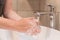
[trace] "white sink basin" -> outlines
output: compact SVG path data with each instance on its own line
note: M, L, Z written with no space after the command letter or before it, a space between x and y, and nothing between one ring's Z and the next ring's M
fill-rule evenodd
M55 29L50 29L51 31L49 37L48 36L47 40L60 40L60 31L54 30Z
M41 27L41 31L38 35L34 37L29 35L26 35L22 33L16 32L14 32L16 36L15 39L18 40L60 40L60 31L58 31L54 29L48 28L43 26L39 26Z

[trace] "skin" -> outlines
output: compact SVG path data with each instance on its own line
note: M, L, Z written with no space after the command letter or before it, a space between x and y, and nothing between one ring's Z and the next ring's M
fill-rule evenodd
M38 24L36 23L39 23L35 20L36 19L32 17L28 18L23 18L18 15L17 15L15 11L13 11L12 6L12 0L6 0L6 6L5 4L4 14L6 18L4 18L0 17L0 26L1 24L0 28L9 29L9 30L13 30L21 32L26 32L32 34L36 34L40 32L40 30L37 26ZM34 28L34 30L32 29L31 28ZM30 28L31 29L31 33L30 30ZM32 23L31 24L31 22L32 22ZM29 30L29 31L28 32L28 30Z

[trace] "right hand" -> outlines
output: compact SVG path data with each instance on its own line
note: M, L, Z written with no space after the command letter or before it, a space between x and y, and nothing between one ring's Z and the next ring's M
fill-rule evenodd
M38 22L32 17L30 18L24 18L18 21L16 29L21 32L25 32L26 33L29 29L29 32L31 28L33 28L31 32L29 33L34 34L35 32L35 34L41 31L36 27L38 26ZM38 30L39 30L39 31L38 32Z

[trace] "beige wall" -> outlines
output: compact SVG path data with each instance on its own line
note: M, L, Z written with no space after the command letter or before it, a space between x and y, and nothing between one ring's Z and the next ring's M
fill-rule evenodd
M60 0L55 0L56 11L59 12L60 12Z
M13 8L14 8L14 10L17 10L18 9L18 11L26 11L29 10L29 11L32 11L34 8L35 10L46 11L46 10L44 10L45 8L44 7L49 7L47 5L51 4L52 5L55 7L56 10L56 12L60 12L60 0L40 0L40 4L39 4L39 0L36 1L36 0L30 1L30 0L13 0ZM35 1L34 3L33 1ZM31 4L33 4L33 6ZM39 9L39 7L41 8ZM17 2L18 1L18 2ZM30 1L30 2L29 1ZM47 9L47 8L46 9Z

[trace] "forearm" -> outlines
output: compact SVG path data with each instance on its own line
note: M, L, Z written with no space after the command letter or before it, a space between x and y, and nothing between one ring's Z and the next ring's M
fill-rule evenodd
M12 20L0 17L0 28L10 29L11 31L11 29L14 30L16 28L17 24L17 22Z
M5 0L5 8L4 6L5 9L3 10L8 11L12 9L12 0Z
M13 11L12 6L12 0L6 0L6 2L4 12L4 16L7 18L15 20L20 20L21 18L18 14L17 15L15 11Z
M17 14L17 13L12 10L9 11L5 12L5 17L9 19L15 20L19 20L23 18Z

